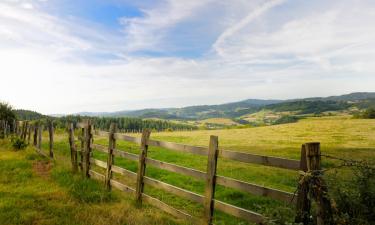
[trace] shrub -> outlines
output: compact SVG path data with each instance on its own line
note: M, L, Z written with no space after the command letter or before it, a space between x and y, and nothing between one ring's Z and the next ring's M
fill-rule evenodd
M299 119L299 118L295 116L294 116L287 115L283 116L276 120L273 124L280 124L293 123L298 121Z
M12 137L11 141L12 145L12 147L16 150L21 150L26 148L27 147L27 143L22 139L18 137Z
M0 102L0 120L8 121L7 122L8 124L12 126L13 126L13 120L17 119L16 118L16 116L13 110L12 106L6 103Z
M342 181L342 176L337 176L337 172L330 180L331 183L330 188L330 192L336 204L337 215L336 216L337 224L350 225L370 225L375 223L375 166L365 162L364 162L359 165L352 168L353 175L348 180Z
M362 117L368 119L375 119L375 110L374 108L370 108L368 109L364 112Z
M369 119L375 119L375 110L374 108L370 108L364 111L365 112L355 114L354 117L354 118Z

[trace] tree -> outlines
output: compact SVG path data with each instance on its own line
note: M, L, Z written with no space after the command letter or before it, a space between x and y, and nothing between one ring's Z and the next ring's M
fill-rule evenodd
M363 114L363 118L370 119L375 119L375 110L374 108L370 108L366 110Z
M6 123L10 125L12 129L13 123L13 122L16 118L16 116L13 110L12 106L7 103L4 103L0 102L0 120L6 121Z

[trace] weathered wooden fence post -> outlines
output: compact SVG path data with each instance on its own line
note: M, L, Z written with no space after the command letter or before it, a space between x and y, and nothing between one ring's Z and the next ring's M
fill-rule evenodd
M4 131L4 137L8 137L8 122L6 119L4 122L4 129L3 127Z
M37 123L35 123L33 129L34 129L33 140L33 144L36 148L37 146L37 138L38 132L39 122Z
M322 177L321 166L321 160L320 143L316 142L311 143L306 143L307 168L312 174L313 181L312 190L310 190L311 194L315 201L317 206L317 212L316 225L329 225L334 224L333 220L332 209L330 200L328 196L328 189Z
M73 172L77 172L78 170L78 163L76 147L75 143L74 132L74 124L72 123L70 123L69 130L69 141L71 153L71 158L72 168Z
M28 129L28 134L27 143L30 144L31 136L31 131L33 128L33 126L30 122Z
M111 123L110 128L109 139L108 154L107 161L107 165L105 177L105 185L107 190L111 190L111 186L110 181L112 178L112 164L114 163L114 159L113 150L115 149L116 143L115 137L114 135L116 131L116 125L115 123Z
M49 138L49 155L52 160L54 157L53 147L54 137L54 131L53 122L51 121L50 120L48 124Z
M89 119L85 125L84 131L85 135L84 140L84 172L85 176L89 178L90 176L90 172L89 174L90 168L90 162L91 150L91 146L92 140L91 142L92 137L91 126L91 122Z
M37 148L40 152L42 148L41 146L42 144L42 139L43 125L39 123L38 126L38 135Z
M216 136L210 136L210 140L208 154L207 172L206 181L205 193L204 210L204 223L208 225L212 224L212 220L214 212L214 198L216 182L216 171L217 167L218 149L218 137Z
M16 135L16 133L17 127L16 129L17 124L15 119L13 119L12 130L13 135Z
M83 172L84 155L85 141L85 129L83 126L81 129L81 134L80 138L81 144L79 154L80 158L80 162L78 163L80 170L81 171Z
M23 121L22 123L21 134L21 138L24 142L26 139L26 135L27 131L28 121Z
M297 211L296 222L301 223L305 225L310 224L310 220L311 200L308 198L310 197L316 202L317 210L317 214L315 220L315 224L320 225L330 225L334 224L333 220L332 209L330 200L328 196L328 189L322 177L321 164L320 142L312 142L311 143L307 143L302 146L301 155L301 170L306 171L300 176L298 197L297 204Z
M16 124L16 135L20 137L21 133L21 121L17 121Z
M304 182L305 174L301 174L298 188L298 192L296 210L296 215L295 222L297 223L301 223L305 225L309 224L309 217L311 205L311 203L308 197L309 190L309 186L307 182ZM306 148L304 143L301 148L300 166L300 170L304 173L306 173L308 169L307 166L307 161Z
M138 204L142 204L142 195L144 188L144 178L146 167L145 161L146 161L148 146L148 141L151 133L149 129L144 129L142 133L141 144L141 149L139 157L138 170L137 176L136 193L136 200Z

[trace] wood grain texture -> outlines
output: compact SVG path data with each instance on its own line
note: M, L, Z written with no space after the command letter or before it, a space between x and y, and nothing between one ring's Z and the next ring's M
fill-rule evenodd
M250 193L255 195L269 197L276 200L282 201L289 204L295 204L296 200L293 193L291 193L275 189L269 188L255 184L250 183L238 180L231 178L221 176L217 176L216 179L216 183L223 186Z
M137 173L125 169L114 165L112 165L112 171L115 173L121 174L121 175L135 179L137 178Z
M138 155L131 153L126 152L121 150L114 149L113 154L116 156L124 158L135 161L138 161L139 159L139 155Z
M52 120L51 122L50 120L48 124L49 140L49 154L50 158L54 158L53 146L54 142L54 128Z
M143 200L149 204L170 214L178 218L185 220L192 221L197 221L195 218L188 214L180 210L176 209L157 199L148 195L144 194L142 194L142 196Z
M142 142L141 138L134 137L125 135L126 134L116 133L115 134L115 139L120 140L122 140L135 143L137 144L141 144L141 140Z
M144 183L151 186L161 189L162 189L168 192L179 196L195 202L203 204L204 202L204 196L196 193L192 192L186 190L169 184L164 182L159 181L155 179L148 177L145 176L144 179Z
M209 225L212 224L212 220L214 211L214 203L213 201L215 193L216 179L217 160L218 156L218 137L216 136L210 136L207 167L206 180L205 192L204 211L204 220L205 224Z
M113 150L115 149L116 145L116 141L114 137L114 133L116 132L117 127L115 123L111 123L110 128L110 133L108 137L109 141L108 147L107 164L106 172L105 177L105 185L107 190L111 190L111 185L110 181L112 178L112 164L114 163L114 159Z
M252 211L241 208L222 202L223 201L214 200L215 209L219 210L226 213L236 217L241 218L247 221L252 223L256 223L261 224L265 222L265 217L262 216L262 215Z
M249 163L259 164L267 166L276 167L293 170L299 170L300 166L300 162L301 161L282 158L252 154L247 153L230 151L226 150L220 150L219 157L230 159L242 162Z
M145 174L146 166L145 162L146 160L148 147L147 143L150 136L150 130L146 129L145 129L142 134L141 145L141 149L139 157L138 170L137 176L136 193L136 200L140 205L142 202L142 195L144 187L144 183L143 178Z
M92 144L92 147L93 149L104 153L108 153L108 147L107 147L103 145L96 144Z
M68 130L69 136L69 141L71 157L72 168L73 172L77 172L78 170L78 158L77 151L75 143L74 130L74 124L72 123L71 122Z
M197 170L190 168L185 167L169 163L160 161L153 159L150 158L146 158L146 164L162 169L172 172L181 174L193 177L201 180L205 180L206 178L206 173L202 171Z
M148 143L151 146L155 146L165 148L171 150L188 153L200 155L207 156L208 149L206 147L194 146L187 145L170 142L161 141L153 140L149 140Z

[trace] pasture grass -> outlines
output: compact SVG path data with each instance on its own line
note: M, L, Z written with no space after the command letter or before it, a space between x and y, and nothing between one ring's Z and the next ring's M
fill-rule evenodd
M0 224L5 225L23 225L27 224L50 225L93 225L114 224L118 225L129 224L157 225L158 224L184 224L185 222L174 219L157 209L146 205L143 209L136 208L132 202L132 197L128 196L116 191L108 192L104 189L102 184L90 179L83 178L80 174L71 174L68 164L58 160L54 163L36 153L34 149L29 147L25 150L15 152L12 148L8 140L0 140Z
M307 118L296 123L254 128L221 130L205 130L182 132L164 132L151 134L152 139L202 146L208 146L210 134L219 136L219 147L225 149L295 159L299 159L301 145L307 142L316 141L321 142L321 149L323 154L350 159L375 159L375 120L353 119L343 116L335 117ZM70 162L70 156L67 133L61 132L56 135L55 144L56 166L51 173L51 177L48 181L44 180L47 189L51 191L58 189L64 195L55 204L68 198L73 202L71 207L75 210L68 212L67 221L81 221L82 214L77 214L76 209L85 207L83 224L94 221L92 224L102 224L110 218L118 222L113 224L179 224L185 222L176 220L157 209L146 205L141 209L134 209L133 198L130 194L121 194L115 191L111 194L103 192L100 185L96 182L69 174ZM295 192L297 186L298 172L244 163L219 158L218 165L218 174L290 192ZM274 219L293 220L294 208L289 204L223 187L217 185L216 198L222 201L260 213ZM204 171L206 170L207 158L202 156L176 152L161 148L150 146L147 157ZM147 166L146 175L159 180L200 194L204 194L204 182L185 176ZM201 217L203 209L200 205L157 189L146 186L145 192L150 195L156 197L177 208L185 211L197 217ZM214 224L247 224L243 221L216 211ZM117 149L137 154L139 153L139 145L123 141L117 141ZM137 162L115 157L115 164L132 171L137 172ZM8 154L2 154L2 161L8 157L37 157L20 152L16 153L6 150ZM135 180L115 174L115 179L120 181L135 188ZM30 174L25 173L8 184L11 185L18 182L31 182ZM123 210L134 215L135 220L130 220L114 213ZM332 167L338 163L323 157L322 162L324 167ZM107 138L94 136L94 143L108 145ZM93 157L106 161L107 155L94 150ZM47 134L44 134L42 146L44 150L48 149L47 140ZM15 167L22 166L23 159ZM108 209L114 212L109 217ZM93 168L100 172L104 172L99 168ZM341 176L351 176L347 172ZM58 212L51 217L59 217ZM30 161L40 160L36 158ZM27 171L31 169L22 169Z

